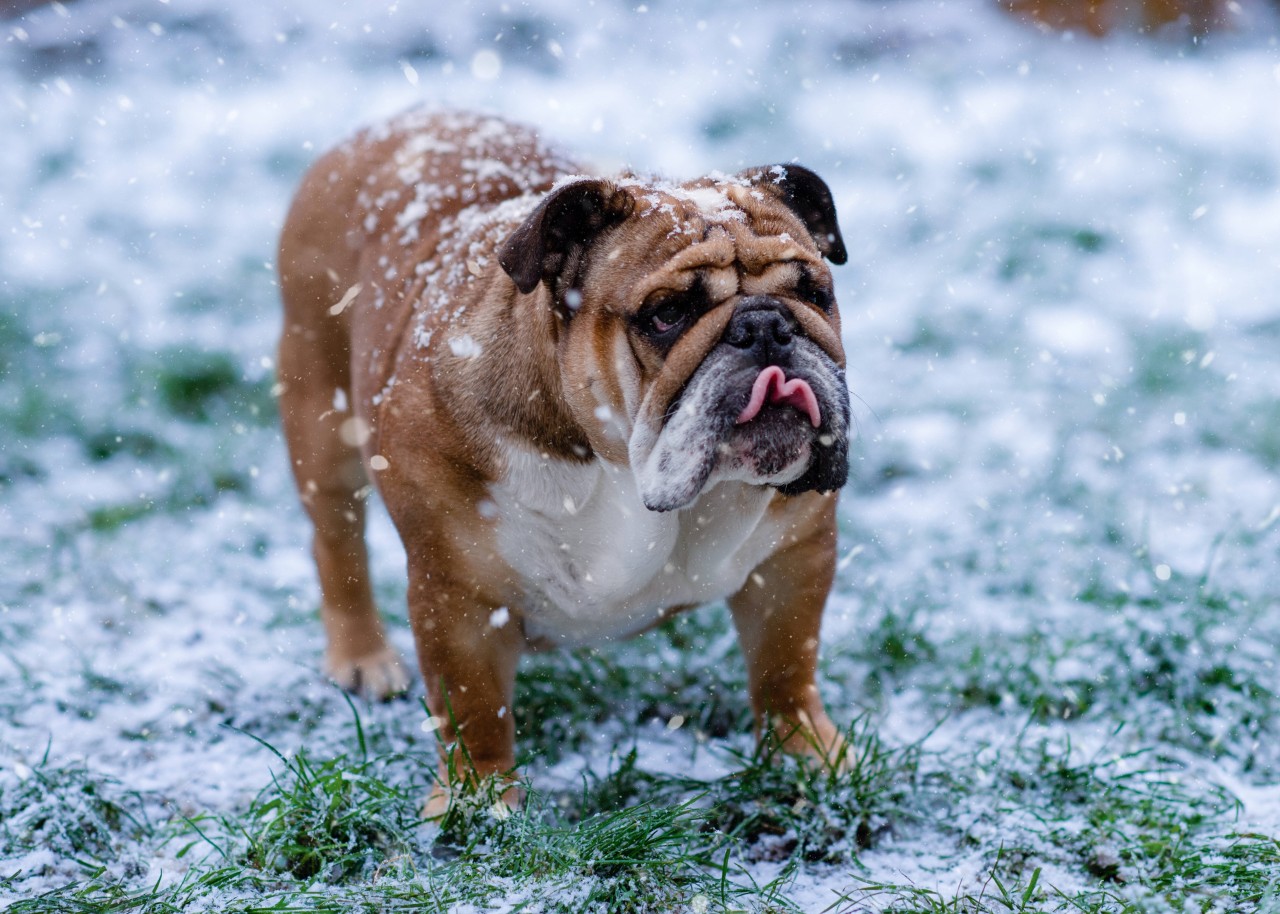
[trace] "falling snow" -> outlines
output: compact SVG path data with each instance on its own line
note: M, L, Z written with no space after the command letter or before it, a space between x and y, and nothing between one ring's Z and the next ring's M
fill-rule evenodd
M473 4L240 4L106 0L48 7L0 23L0 431L0 797L32 783L42 764L82 765L136 793L154 820L243 809L270 779L274 759L241 730L292 753L304 745L337 752L350 710L319 673L323 649L308 528L293 486L272 405L279 314L274 262L279 226L303 170L358 127L446 108L486 111L540 128L556 167L513 173L495 159L505 137L496 120L456 115L470 139L464 179L433 185L430 156L462 147L417 133L396 152L393 186L361 196L374 213L362 229L405 250L326 308L380 307L397 284L438 277L419 315L445 309L434 331L457 357L483 356L475 339L451 335L452 291L497 269L482 257L539 203L528 187L605 171L716 179L679 199L713 218L738 218L724 187L744 168L800 161L831 183L851 261L834 272L859 427L850 484L841 497L838 572L824 627L823 693L842 724L867 710L892 746L921 740L954 770L994 779L977 762L1034 733L1092 752L1162 752L1190 780L1221 785L1242 801L1238 832L1280 835L1280 733L1247 699L1277 691L1280 516L1280 259L1280 91L1272 20L1241 3L1242 30L1194 45L1119 36L1101 45L1018 26L978 0L760 4L746 17L731 4L616 6ZM529 769L535 783L571 792L635 745L642 768L718 777L751 736L708 737L694 702L626 730L619 715L597 725L599 740ZM980 883L1000 838L1006 796L992 787L955 842L927 812L858 857L859 876L954 891ZM393 642L410 657L402 550L392 524L371 498L371 562ZM8 845L0 821L0 907L12 872L24 897L85 877L72 855ZM191 863L177 843L123 848L112 872L140 887L181 877ZM472 202L482 186L512 194L500 207L468 206L446 221L447 243L415 260L423 222L445 201ZM436 732L444 721L423 715L415 700L361 711L405 744ZM850 868L806 868L793 892L800 905L820 911L850 885ZM641 641L608 649L670 667L669 645ZM1156 681L1172 667L1171 700L1107 685ZM335 399L345 440L364 445L371 430ZM1198 705L1177 690L1227 681ZM1067 888L1087 877L1063 863L1051 875ZM419 319L409 338L426 351L434 334ZM778 872L767 859L751 865L760 883ZM488 617L496 629L512 624L506 607Z

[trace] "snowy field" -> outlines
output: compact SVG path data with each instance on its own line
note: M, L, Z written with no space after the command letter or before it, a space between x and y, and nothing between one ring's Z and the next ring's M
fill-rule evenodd
M1196 45L1182 39L1083 41L1022 27L975 0L729 4L697 0L418 4L88 0L0 22L0 907L20 911L470 910L575 911L1280 911L1280 58L1273 19L1245 4L1241 31ZM860 431L841 508L841 565L825 623L823 688L834 718L851 729L862 762L841 778L753 754L741 663L722 607L711 607L625 645L538 657L522 667L518 749L533 791L528 810L503 820L479 800L441 827L416 822L434 749L419 698L378 706L350 703L317 673L322 646L306 525L292 490L271 394L278 316L273 247L289 196L309 161L357 126L417 103L489 110L529 122L605 169L628 163L676 176L798 159L834 188L851 262L835 271ZM380 600L407 656L402 552L382 515L371 530Z

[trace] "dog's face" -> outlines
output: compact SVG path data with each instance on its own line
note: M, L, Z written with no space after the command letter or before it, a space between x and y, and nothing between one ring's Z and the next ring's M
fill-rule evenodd
M559 367L565 400L598 455L630 466L645 505L656 512L685 508L710 486L725 479L772 486L788 494L840 488L847 476L849 405L838 316L827 259L842 264L846 256L829 189L815 174L798 166L777 166L677 186L632 180L581 179L554 189L500 249L500 262L524 293L545 282L554 302Z

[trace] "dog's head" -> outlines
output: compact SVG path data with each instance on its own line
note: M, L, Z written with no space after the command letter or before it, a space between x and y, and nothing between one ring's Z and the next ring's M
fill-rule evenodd
M630 466L646 506L655 512L684 508L714 483L728 479L772 486L787 494L838 489L847 478L849 406L838 312L826 259L838 264L847 259L830 190L816 174L797 165L780 165L678 185L635 179L573 179L554 188L502 246L498 259L521 292L529 293L545 283L555 309L561 380L568 404L598 455Z

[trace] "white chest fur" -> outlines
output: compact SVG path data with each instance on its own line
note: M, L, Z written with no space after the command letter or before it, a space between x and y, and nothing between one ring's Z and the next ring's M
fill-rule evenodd
M522 578L528 596L524 611L528 636L563 643L582 643L634 633L654 623L671 607L721 599L739 590L754 567L776 547L778 531L765 514L773 490L741 483L723 483L706 492L689 509L664 513L649 512L641 502L631 470L597 461L585 465L543 458L522 447L508 450L508 476L490 491L499 517L498 544L503 557Z

